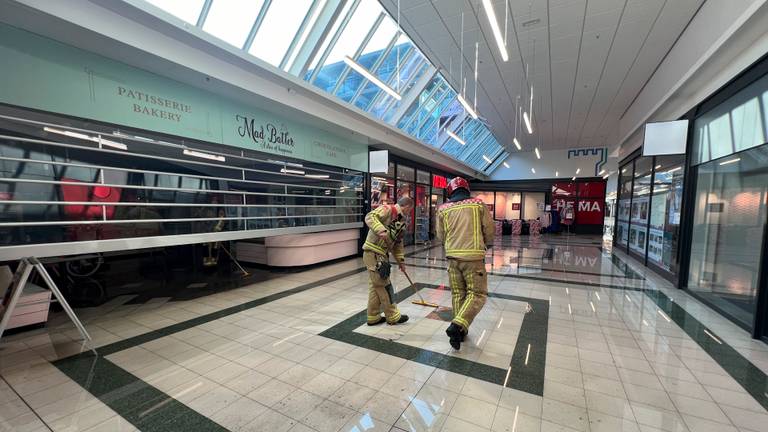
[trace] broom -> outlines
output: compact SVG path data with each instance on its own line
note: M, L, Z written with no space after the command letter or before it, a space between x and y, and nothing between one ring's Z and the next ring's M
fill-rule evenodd
M418 289L416 291L417 296L418 294L419 300L413 300L412 303L415 304L423 306L438 308L439 306L438 304L426 302L421 295ZM411 279L406 271L403 271L403 273L407 279L411 286L415 286L415 285Z

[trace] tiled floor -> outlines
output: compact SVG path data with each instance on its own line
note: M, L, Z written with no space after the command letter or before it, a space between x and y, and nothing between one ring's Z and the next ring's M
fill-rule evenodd
M444 333L447 323L431 308L410 304L419 294L447 309L451 305L442 249L412 248L408 262L415 287L396 271L393 280L402 311L412 317L405 326L364 326L368 281L358 258L298 273L281 274L262 282L193 299L126 303L119 297L98 307L77 310L95 341L96 356L78 341L78 333L64 316L54 315L47 328L5 337L0 344L0 430L17 431L345 431L544 431L764 431L768 429L766 374L768 370L768 345L750 339L747 333L620 253L611 254L597 237L556 237L503 239L488 255L490 297L459 353L451 349Z

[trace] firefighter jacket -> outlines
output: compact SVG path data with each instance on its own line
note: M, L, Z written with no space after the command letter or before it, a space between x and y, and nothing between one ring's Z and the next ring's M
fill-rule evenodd
M369 251L387 257L391 250L397 261L401 263L405 261L405 254L403 242L403 236L405 229L405 225L401 211L398 205L383 205L368 213L365 218L365 222L369 229L363 248L364 251ZM379 233L387 233L386 239L379 237Z
M446 257L464 261L484 260L486 249L492 242L495 234L495 226L487 206L479 199L471 198L459 201L445 203L439 207L436 225L436 236L445 245Z

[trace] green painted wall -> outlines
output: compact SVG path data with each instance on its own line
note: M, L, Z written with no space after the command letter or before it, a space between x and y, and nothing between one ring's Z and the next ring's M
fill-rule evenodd
M0 24L0 102L42 110L250 149L363 171L367 171L367 146L268 112L253 106L246 106L204 91L11 26Z

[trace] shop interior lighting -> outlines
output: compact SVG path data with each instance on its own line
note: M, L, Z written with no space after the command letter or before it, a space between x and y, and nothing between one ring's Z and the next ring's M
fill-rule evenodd
M535 174L536 173L535 168L532 167L531 170L531 172Z
M281 171L281 173L286 174L291 174L304 175L306 174L305 171L290 169L286 168L282 168Z
M226 160L224 156L211 154L188 149L184 149L182 154L186 155L215 161L224 162Z
M514 137L513 140L514 145L515 145L518 150L521 150L521 145L517 137Z
M580 172L580 168L577 168L576 172L577 176Z
M462 94L458 94L457 98L460 103L464 108L469 115L474 119L478 119L479 117L477 113L465 99Z
M312 178L323 179L327 179L331 176L323 174L305 174L306 177Z
M464 144L465 146L466 142L453 132L450 130L446 129L446 134L453 139L463 146Z
M556 178L557 177L559 177L559 173L557 170L555 173Z
M742 159L739 157L728 160L724 161L719 163L720 166L726 165L738 162Z
M669 174L673 173L682 169L683 168L679 166L677 167L665 172L664 174Z
M539 149L536 146L535 151L535 152L537 159L541 159L541 157Z
M503 165L506 167L504 168L510 168L509 164L505 161L504 163L503 161Z
M98 142L97 138L82 133L65 130L57 129L48 127L44 127L43 130L46 132L53 133L69 137L96 142Z
M605 169L601 170L598 174L599 175L603 175L605 173Z
M576 176L573 176L572 179L572 181L575 181L576 180Z
M608 173L604 175L603 178L604 179L606 179L610 177L611 173Z
M485 161L490 164L491 162L492 164L492 161L488 156L484 155L482 156Z
M484 8L495 40L498 46L503 61L506 62L508 61L508 55L505 42L502 36L501 32L491 0L483 0L482 3Z
M128 150L127 145L99 137L95 137L85 134L77 132L65 130L58 129L49 127L44 127L43 130L47 132L84 140L100 143L102 145L122 150Z
M110 140L99 137L98 141L101 145L126 151L128 150L128 148L125 144Z
M350 57L346 55L343 60L350 67L365 77L369 81L384 91L395 99L399 101L402 99L401 95L387 85Z

